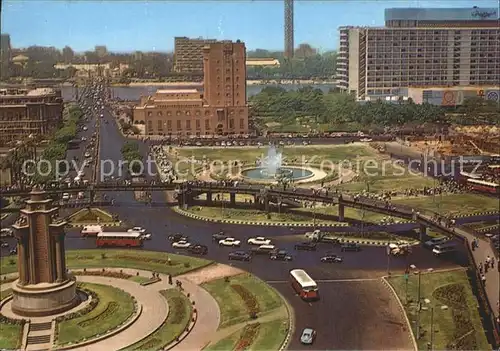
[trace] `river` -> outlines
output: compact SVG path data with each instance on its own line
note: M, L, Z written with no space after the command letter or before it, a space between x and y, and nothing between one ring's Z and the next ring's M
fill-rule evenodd
M125 100L139 100L141 96L152 95L158 89L185 89L190 87L181 86L177 87L173 86L164 87L158 86L134 86L132 87L111 87L113 97ZM247 85L247 96L249 97L259 93L264 88L270 86L279 86L287 90L297 90L308 85L290 84L286 85ZM69 101L75 99L77 89L70 86L62 86L62 95L65 100ZM316 84L312 87L318 88L327 93L331 88L335 88L335 84Z

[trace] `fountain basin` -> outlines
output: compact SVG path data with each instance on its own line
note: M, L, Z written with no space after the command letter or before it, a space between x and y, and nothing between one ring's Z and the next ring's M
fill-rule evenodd
M305 180L314 176L314 172L310 170L299 167L287 166L285 167L281 167L277 169L276 173L269 172L268 168L264 167L260 167L248 168L241 171L241 176L250 180L263 181L275 181L281 177L285 177L290 179L293 181Z

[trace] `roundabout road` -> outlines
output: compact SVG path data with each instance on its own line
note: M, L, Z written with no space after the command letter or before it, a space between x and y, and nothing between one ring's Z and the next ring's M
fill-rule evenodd
M339 248L324 244L320 244L317 252L293 251L294 241L279 239L283 236L302 233L297 227L292 231L288 228L222 224L197 221L179 215L168 208L151 208L145 205L128 206L107 208L127 221L130 226L143 226L153 235L151 240L144 242L144 249L185 254L186 252L172 249L170 242L167 238L170 233L180 232L187 235L195 242L207 245L210 253L205 257L226 264L231 264L258 276L273 286L287 299L294 310L296 319L295 330L289 348L294 350L305 348L298 341L303 328L312 327L319 331L315 349L412 349L409 334L403 317L398 308L396 299L379 278L387 274L387 256L385 247L363 247L363 251L341 253ZM220 229L245 242L248 237L259 235L272 237L276 245L289 251L295 257L292 262L270 261L265 255L255 257L250 263L244 262L228 261L227 255L232 249L219 246L211 241L211 235ZM435 257L430 251L420 247L414 247L413 254L404 258L391 258L389 264L392 273L402 273L408 264L414 264L421 269L433 268L437 269L450 268L467 261L464 253L459 253L457 261L446 261ZM298 298L288 282L289 271L295 268L305 269L318 283L322 300L309 304ZM77 229L73 229L68 232L66 241L68 249L95 248L95 239L82 239ZM320 264L319 259L327 250L343 255L345 261L341 264ZM248 249L249 245L243 244L242 249Z

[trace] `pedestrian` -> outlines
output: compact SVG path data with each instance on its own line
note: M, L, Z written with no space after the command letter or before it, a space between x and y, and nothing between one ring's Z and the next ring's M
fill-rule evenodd
M495 265L495 259L493 256L491 259L491 268L494 269Z
M486 283L486 277L484 274L481 276L481 280L484 286Z
M478 269L479 267L479 273L482 274L483 274L483 263L481 262L480 261L479 265Z
M485 266L484 264L484 273L486 274L488 272L490 265L489 267L489 262L486 262Z

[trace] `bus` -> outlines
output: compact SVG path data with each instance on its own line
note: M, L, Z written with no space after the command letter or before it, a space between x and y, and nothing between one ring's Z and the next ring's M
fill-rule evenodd
M110 246L119 247L141 247L143 244L142 235L138 232L101 232L97 234L96 245L98 247L112 247Z
M485 181L483 180L471 179L467 179L467 183L473 190L481 192L486 192L492 194L499 194L499 184Z
M102 226L98 225L87 225L89 226L84 226L81 232L81 236L83 237L92 236L96 236L103 231L102 228Z
M316 283L304 270L300 269L295 269L290 271L290 281L294 289L300 297L304 300L315 300L319 299L319 292L318 287Z

